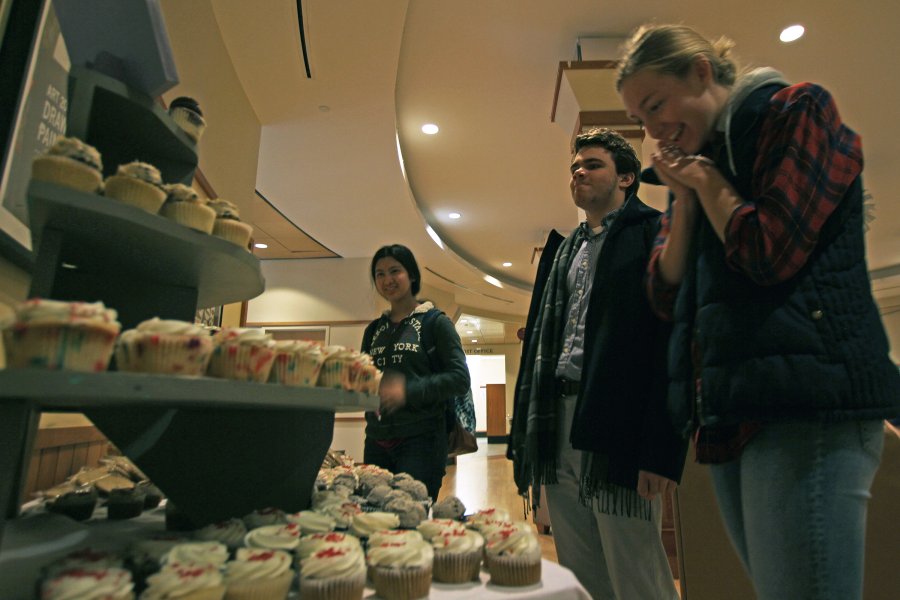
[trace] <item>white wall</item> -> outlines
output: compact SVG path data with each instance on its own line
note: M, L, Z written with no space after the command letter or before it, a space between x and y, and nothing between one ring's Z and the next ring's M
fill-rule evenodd
M486 392L485 384L506 384L506 358L504 354L498 355L467 355L466 359L470 374L476 418L476 432L487 432Z

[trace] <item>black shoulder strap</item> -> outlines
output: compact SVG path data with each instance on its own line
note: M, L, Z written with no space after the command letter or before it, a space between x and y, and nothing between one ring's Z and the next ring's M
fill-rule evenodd
M421 318L422 330L420 339L429 362L429 366L432 372L440 372L441 368L434 341L434 324L439 315L443 313L439 309L433 308L425 312Z

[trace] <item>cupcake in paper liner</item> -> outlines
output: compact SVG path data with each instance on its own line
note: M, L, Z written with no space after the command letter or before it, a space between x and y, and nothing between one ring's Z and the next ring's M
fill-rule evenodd
M115 310L106 308L102 303L68 302L40 299L31 299L17 306L12 319L3 324L3 337L7 368L37 368L91 372L101 372L106 370L113 351L114 344L121 327Z
M400 522L399 517L393 513L378 511L372 512L364 512L354 515L350 525L349 532L361 539L369 539L370 535L380 531L398 529Z
M326 532L303 535L299 540L295 552L297 559L302 563L303 560L325 548L331 547L355 549L361 552L362 548L359 538L347 533L339 532Z
M333 531L336 525L336 520L325 514L311 510L307 510L294 513L290 513L286 515L288 522L297 524L300 528L302 536L317 533L327 533Z
M324 359L321 347L318 343L304 340L280 340L275 342L275 349L276 353L269 379L270 382L291 386L312 387L316 385Z
M32 163L32 179L43 181L63 186L83 192L94 193L102 189L103 183L101 154L93 147L74 137L59 137L46 153L34 159Z
M164 554L160 561L163 566L183 564L208 565L220 570L229 558L228 548L224 544L214 541L188 541L173 546Z
M297 548L301 534L300 526L295 523L268 525L249 530L244 539L244 545L249 548L253 548L275 550L281 550L287 552L292 552Z
M213 209L216 213L212 234L244 248L248 249L250 238L252 234L253 228L240 220L240 215L239 210L235 204L226 200L218 198L209 201L209 207Z
M362 356L357 351L339 346L329 346L322 349L325 357L319 377L317 386L334 389L350 389L349 378L349 371L350 363Z
M283 524L288 523L285 512L280 509L273 507L267 507L254 510L243 517L242 519L248 530L268 525L274 525Z
M363 596L366 580L366 569L364 555L358 546L346 545L342 546L326 546L302 559L300 573L300 597L304 600L359 600Z
M493 531L486 535L485 553L485 564L491 576L490 582L496 585L517 587L535 584L541 582L541 555L539 543L533 531L522 527L512 527Z
M197 376L204 375L213 351L213 340L205 328L196 324L177 320L163 320L155 317L139 324L136 329L128 330L122 333L116 346L116 353L117 366L120 371Z
M104 187L104 194L121 202L154 214L158 213L166 198L166 193L163 189L163 184L159 170L151 164L135 161L118 167L116 174L107 178Z
M223 600L226 592L226 587L219 567L209 564L183 563L167 563L156 573L147 577L147 587L141 595L139 600L168 600L177 598L179 600Z
M244 538L247 532L247 529L242 519L232 518L226 520L210 524L194 532L194 536L197 540L204 541L213 541L221 543L230 549L242 547Z
M430 538L434 551L433 580L445 583L462 583L478 580L479 576L484 544L484 539L478 532L461 527L451 526Z
M291 567L293 561L289 554L283 551L246 548L237 549L234 560L227 562L225 566L225 581L227 588L225 600L285 600L295 575L294 571Z
M208 201L200 197L192 187L178 183L162 186L166 194L166 199L160 210L161 215L178 223L185 226L210 235L213 229L216 217L216 211L208 206Z
M427 597L431 586L434 552L431 545L423 541L411 541L407 542L386 542L376 545L370 544L366 556L370 574L377 594L387 600L411 600Z
M88 600L132 600L136 597L133 591L134 586L131 573L124 568L81 568L65 571L45 579L40 586L40 599L45 600L67 600L71 599Z
M174 99L169 105L168 111L173 120L176 124L181 129L196 143L199 141L206 127L206 123L204 119L203 114L198 102L193 98L185 96L181 96Z
M220 378L263 383L267 381L271 371L275 355L275 345L271 336L260 329L250 328L224 328L213 336L214 348L207 371L208 375Z

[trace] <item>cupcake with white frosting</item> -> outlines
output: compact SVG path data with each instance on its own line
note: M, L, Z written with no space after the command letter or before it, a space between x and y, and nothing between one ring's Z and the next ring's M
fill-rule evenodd
M225 566L226 600L282 600L286 598L295 574L292 567L292 557L285 551L247 548L242 548L237 550L234 560L227 562Z
M374 587L378 595L389 600L409 600L427 597L431 586L434 552L432 545L423 541L410 541L406 542L385 542L375 545L369 545L366 557Z
M540 546L536 536L531 528L517 527L497 529L489 533L485 545L485 564L491 575L491 583L502 586L526 586L541 582L541 555Z
M385 543L392 543L401 542L405 543L413 541L423 541L423 536L419 531L411 529L388 529L374 532L369 535L368 542L371 545L379 545Z
M318 380L317 386L335 389L351 389L349 381L349 370L350 364L361 356L357 351L339 346L329 346L322 349L325 357Z
M105 180L104 194L121 202L154 214L158 213L166 198L160 171L152 165L144 162L136 161L118 166L116 174L109 177Z
M450 527L431 537L431 542L434 549L434 558L433 577L435 581L446 583L462 583L479 579L481 561L485 540L478 532L461 527Z
M213 336L214 348L208 367L208 374L213 377L245 381L266 382L269 376L275 354L273 337L261 329L253 328L224 328Z
M7 368L37 368L91 372L101 372L107 369L116 338L121 328L116 311L105 307L102 302L67 302L34 298L26 301L16 308L14 317L2 326Z
M317 533L326 533L334 530L336 525L335 519L323 513L311 510L307 510L294 513L290 513L286 515L288 522L299 525L302 535Z
M208 206L208 200L200 197L196 191L190 186L178 183L162 186L167 195L165 201L160 210L160 214L165 217L187 227L209 234L212 232L216 216L216 211Z
M174 564L183 564L212 565L218 569L222 568L229 557L228 548L222 543L213 541L204 542L188 542L174 545L162 558L160 563L164 566Z
M220 522L212 523L199 529L194 532L194 536L197 540L206 541L213 541L221 543L225 545L230 549L234 549L240 547L243 543L244 537L247 533L247 529L242 519L232 518Z
M236 205L226 200L218 198L209 201L209 207L216 211L216 215L212 231L212 235L219 237L235 244L249 250L248 246L253 229L250 225L243 223L240 219L240 212Z
M162 320L155 317L140 323L136 328L122 333L117 343L115 351L117 366L120 371L197 376L204 375L213 350L213 339L204 327L190 322L175 320Z
M275 342L275 356L269 379L270 382L292 386L315 387L325 357L319 344L311 341L301 340L280 340Z
M85 568L63 571L43 581L40 587L40 600L133 600L135 596L133 591L134 585L131 574L127 569L111 567L109 568Z
M304 600L358 600L362 598L366 580L366 569L364 555L359 547L347 546L325 546L301 560L300 595Z
M147 578L147 587L141 595L139 600L223 600L226 590L220 567L210 564L181 563L175 562L166 564L160 571Z
M350 548L361 550L361 544L359 538L349 534L340 532L330 532L305 535L301 536L296 548L296 555L299 561L301 561L322 549L329 547Z
M379 531L396 529L400 523L399 517L393 513L375 511L377 512L365 512L354 515L349 529L350 533L362 539L368 539L371 534Z
M263 526L268 525L284 524L288 522L285 513L280 509L273 507L256 509L244 516L242 520L248 529L252 529Z
M427 542L436 536L448 531L457 531L467 529L460 522L450 519L437 519L435 518L423 521L415 528Z
M295 523L289 523L278 525L269 525L249 530L244 539L245 546L249 548L257 548L293 552L297 547L301 533L300 527Z
M101 157L99 152L92 146L77 138L71 137L58 137L47 152L36 158L32 161L32 179L53 183L83 192L94 193L101 190L103 182Z

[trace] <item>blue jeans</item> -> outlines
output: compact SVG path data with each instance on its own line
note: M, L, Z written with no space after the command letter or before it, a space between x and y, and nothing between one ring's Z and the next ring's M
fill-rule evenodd
M432 500L436 502L446 468L448 450L447 443L447 434L443 428L443 421L441 421L440 429L433 432L403 439L399 444L391 448L384 448L367 436L364 445L364 462L382 467L396 473L409 473L412 477L424 483Z
M884 441L883 422L878 420L834 423L809 422L765 424L744 449L740 458L732 462L711 466L712 479L718 503L729 537L754 585L759 599L821 599L850 600L862 598L863 566L867 506L872 483L880 461Z

